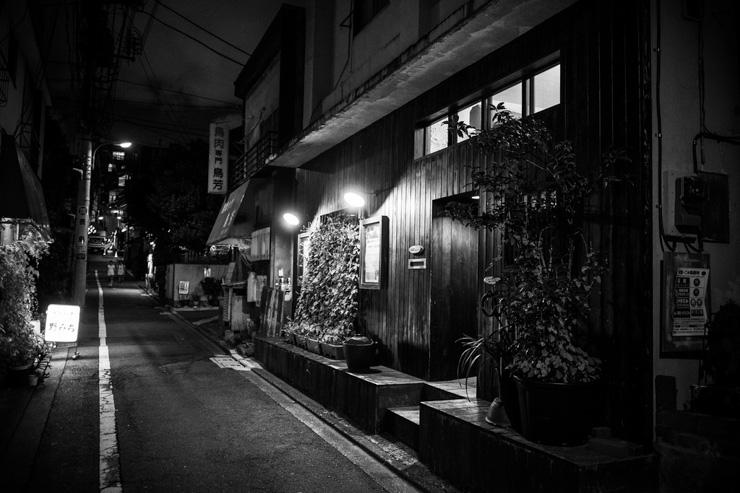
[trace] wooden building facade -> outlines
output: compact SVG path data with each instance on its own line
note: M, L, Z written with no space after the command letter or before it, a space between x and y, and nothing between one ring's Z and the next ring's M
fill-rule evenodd
M469 140L432 152L423 152L422 130L434 122L554 65L559 65L559 103L537 114L551 127L556 138L573 141L579 165L586 171L600 168L603 154L616 149L629 157L609 172L616 178L600 192L584 221L590 242L608 258L610 268L599 292L594 295L591 331L583 336L589 350L605 360L609 423L619 436L642 442L652 441L652 313L651 136L650 3L646 0L560 2L554 11L474 62L440 80L384 116L302 160L297 149L309 148L333 127L342 136L341 120L320 114L320 106L309 100L316 88L304 87L303 128L252 176L248 191L274 181L277 193L272 199L270 284L274 283L277 270L294 277L298 232L282 228L277 219L287 206L301 213L305 226L346 207L342 195L352 189L366 195L363 217L385 216L388 220L388 275L382 289L360 290L360 329L380 342L382 364L425 379L436 380L455 378L461 335L486 334L492 322L480 314L479 305L486 269L501 252L492 233L472 230L440 213L449 199L475 200L470 171L487 159ZM488 2L462 2L460 10L475 4L468 18L504 7ZM490 366L481 369L480 397L491 398ZM310 32L324 25L308 10L306 51L312 45ZM343 42L327 36L313 39L316 46ZM307 55L305 81L319 63ZM391 62L394 71L404 67L404 54ZM238 87L247 107L251 88ZM259 84L258 73L239 76ZM380 70L371 81L382 82L385 72ZM549 2L533 2L534 7L550 8ZM257 217L257 211L246 211L245 217Z
M651 332L650 216L646 206L650 199L650 154L649 7L646 2L581 2L540 25L296 170L296 207L309 219L344 208L343 193L353 188L368 195L364 215L389 217L389 265L386 289L361 291L361 325L382 344L383 363L424 379L453 379L460 349L457 338L484 332L490 324L477 310L486 268L500 252L493 234L474 231L438 213L445 199L472 197L471 170L486 160L469 140L415 159L414 132L442 109L462 107L474 96L488 94L527 72L557 61L561 67L561 104L539 115L552 126L555 135L574 142L580 166L587 170L601 166L602 155L612 149L624 151L631 160L616 171L618 180L602 191L587 218L590 242L609 259L610 270L595 301L588 347L606 361L611 425L623 436L645 441L651 435ZM409 246L422 245L426 269L409 269Z

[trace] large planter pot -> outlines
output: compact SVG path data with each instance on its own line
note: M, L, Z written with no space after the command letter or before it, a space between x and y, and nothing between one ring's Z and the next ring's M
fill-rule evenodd
M306 346L307 350L316 354L321 354L320 349L320 344L318 340L313 339L307 336L306 341Z
M321 352L325 357L336 360L344 360L344 350L343 345L338 345L321 342L320 344L321 348Z
M29 381L29 377L33 372L33 363L28 363L26 364L17 366L9 367L7 375L7 381L8 385L13 386L24 386L28 385Z
M505 372L500 379L500 392L499 396L502 400L506 410L506 415L512 428L520 433L522 432L517 384L512 376Z
M576 445L585 443L592 428L596 423L601 401L601 386L597 383L570 384L560 383L548 383L514 377L517 389L521 424L521 432L524 437L534 442L551 445Z
M296 334L295 337L295 343L297 346L305 349L307 346L306 341L306 337L302 335Z
M351 371L361 371L366 370L374 363L375 357L375 342L362 342L356 341L351 338L343 343L344 354L347 364L348 369Z

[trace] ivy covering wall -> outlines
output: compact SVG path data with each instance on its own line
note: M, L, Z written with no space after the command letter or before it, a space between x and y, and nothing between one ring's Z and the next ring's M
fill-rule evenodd
M359 238L359 227L356 216L336 216L325 218L319 226L310 235L310 248L294 319L290 326L291 330L319 339L324 342L338 344L354 333L358 310L359 255L360 251Z

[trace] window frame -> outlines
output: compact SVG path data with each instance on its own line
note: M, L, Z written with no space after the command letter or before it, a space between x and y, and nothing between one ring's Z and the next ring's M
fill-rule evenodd
M522 112L521 117L527 117L545 111L562 104L563 96L563 90L562 69L560 73L558 103L542 109L535 112L535 86L534 81L535 77L557 66L562 67L562 60L559 58L547 64L526 72L521 76L513 80L507 78L507 84L496 86L495 90L487 91L477 97L464 99L461 103L451 105L445 110L425 119L423 123L417 128L420 133L419 139L421 145L416 157L424 157L443 150L468 139L458 140L457 133L448 124L448 140L447 145L430 153L430 128L442 119L450 121L461 111L476 104L481 104L481 132L491 129L491 112L489 104L492 97L521 83L521 102Z

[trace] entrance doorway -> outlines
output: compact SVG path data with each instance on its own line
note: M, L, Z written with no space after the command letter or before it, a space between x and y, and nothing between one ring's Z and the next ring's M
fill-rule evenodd
M444 213L448 204L455 202L477 208L477 199L472 198L472 192L448 197L433 201L432 228L430 259L431 264L430 351L430 380L445 380L457 378L457 365L462 349L457 340L465 334L475 337L477 333L478 261L478 232L460 221L453 219Z

